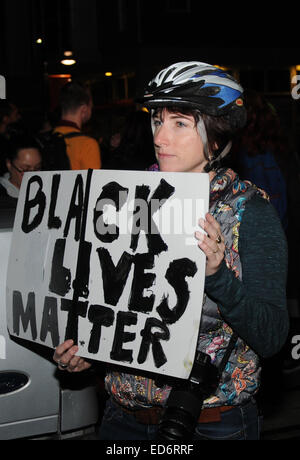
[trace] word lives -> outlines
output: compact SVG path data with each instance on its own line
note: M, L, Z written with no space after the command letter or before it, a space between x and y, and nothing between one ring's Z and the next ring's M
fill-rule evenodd
M24 280L18 285L18 280L14 280L11 298L12 308L12 334L45 344L54 348L64 340L70 338L86 349L87 356L105 355L108 345L107 360L128 364L145 364L150 352L156 369L168 362L168 355L163 346L172 340L171 327L186 317L191 297L190 280L196 276L198 269L195 261L183 251L180 256L169 250L168 237L162 236L154 221L152 200L156 200L155 210L161 209L176 192L176 188L166 180L160 179L154 187L146 184L122 184L116 181L107 181L95 190L91 185L92 171L85 182L83 174L73 175L67 198L65 190L61 190L62 174L53 174L47 188L43 182L43 175L32 175L27 182L19 223L19 238L34 247L35 239L46 233L50 235L50 241L41 262L41 271L50 275L43 277L43 286L38 286L38 281L32 280L31 285L40 289L26 290L30 273L20 273ZM118 226L105 221L105 203L109 202L118 214L132 196L136 200L132 208L131 223L132 230L127 239L122 239ZM166 287L159 297L155 294L155 286L163 280ZM147 213L147 219L141 218L141 200L143 200L143 214ZM29 256L23 264L30 265ZM65 324L62 337L62 324Z

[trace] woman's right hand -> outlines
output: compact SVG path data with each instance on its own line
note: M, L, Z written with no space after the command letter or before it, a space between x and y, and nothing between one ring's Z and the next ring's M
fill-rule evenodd
M221 232L221 229L219 224L213 216L209 213L207 213L204 219L200 219L199 224L206 233L195 232L195 236L198 241L198 245L202 250L205 254L207 259L206 268L206 276L210 276L216 273L219 269L224 259L225 251L225 241L224 237Z
M81 372L90 368L92 364L86 361L82 358L76 355L79 349L78 346L74 345L73 340L67 340L56 348L55 352L53 356L53 360L57 363L60 370L66 370L69 372Z

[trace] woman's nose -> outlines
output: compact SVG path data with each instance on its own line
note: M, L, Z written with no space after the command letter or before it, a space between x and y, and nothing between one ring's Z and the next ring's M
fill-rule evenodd
M161 147L168 144L169 142L169 135L168 130L165 125L161 125L155 133L154 136L154 142L155 146L160 147Z

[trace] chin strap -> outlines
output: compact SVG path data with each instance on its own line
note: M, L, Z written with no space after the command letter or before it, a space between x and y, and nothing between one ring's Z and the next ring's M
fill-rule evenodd
M204 171L207 173L213 170L227 154L228 154L232 147L232 143L230 140L225 147L218 156L215 157L205 166Z
M197 128L200 136L202 140L203 146L204 151L206 158L210 158L210 154L208 142L208 138L206 128L203 120L201 115L197 124Z
M211 157L211 153L209 148L208 141L207 131L205 125L205 124L201 116L200 117L197 126L198 131L203 143L204 152L207 159ZM204 170L205 172L209 172L214 169L215 166L228 154L232 147L232 143L233 142L229 141L223 150L215 157L213 157L205 167Z

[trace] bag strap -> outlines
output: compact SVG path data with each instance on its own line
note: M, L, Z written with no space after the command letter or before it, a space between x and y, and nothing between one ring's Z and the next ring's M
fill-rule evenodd
M80 132L69 132L71 133L63 134L63 136L65 139L69 139L79 137L90 137Z
M219 366L218 365L219 375L221 376L225 368L231 354L235 346L238 339L238 335L235 333L234 332L230 339L229 343L223 357Z

